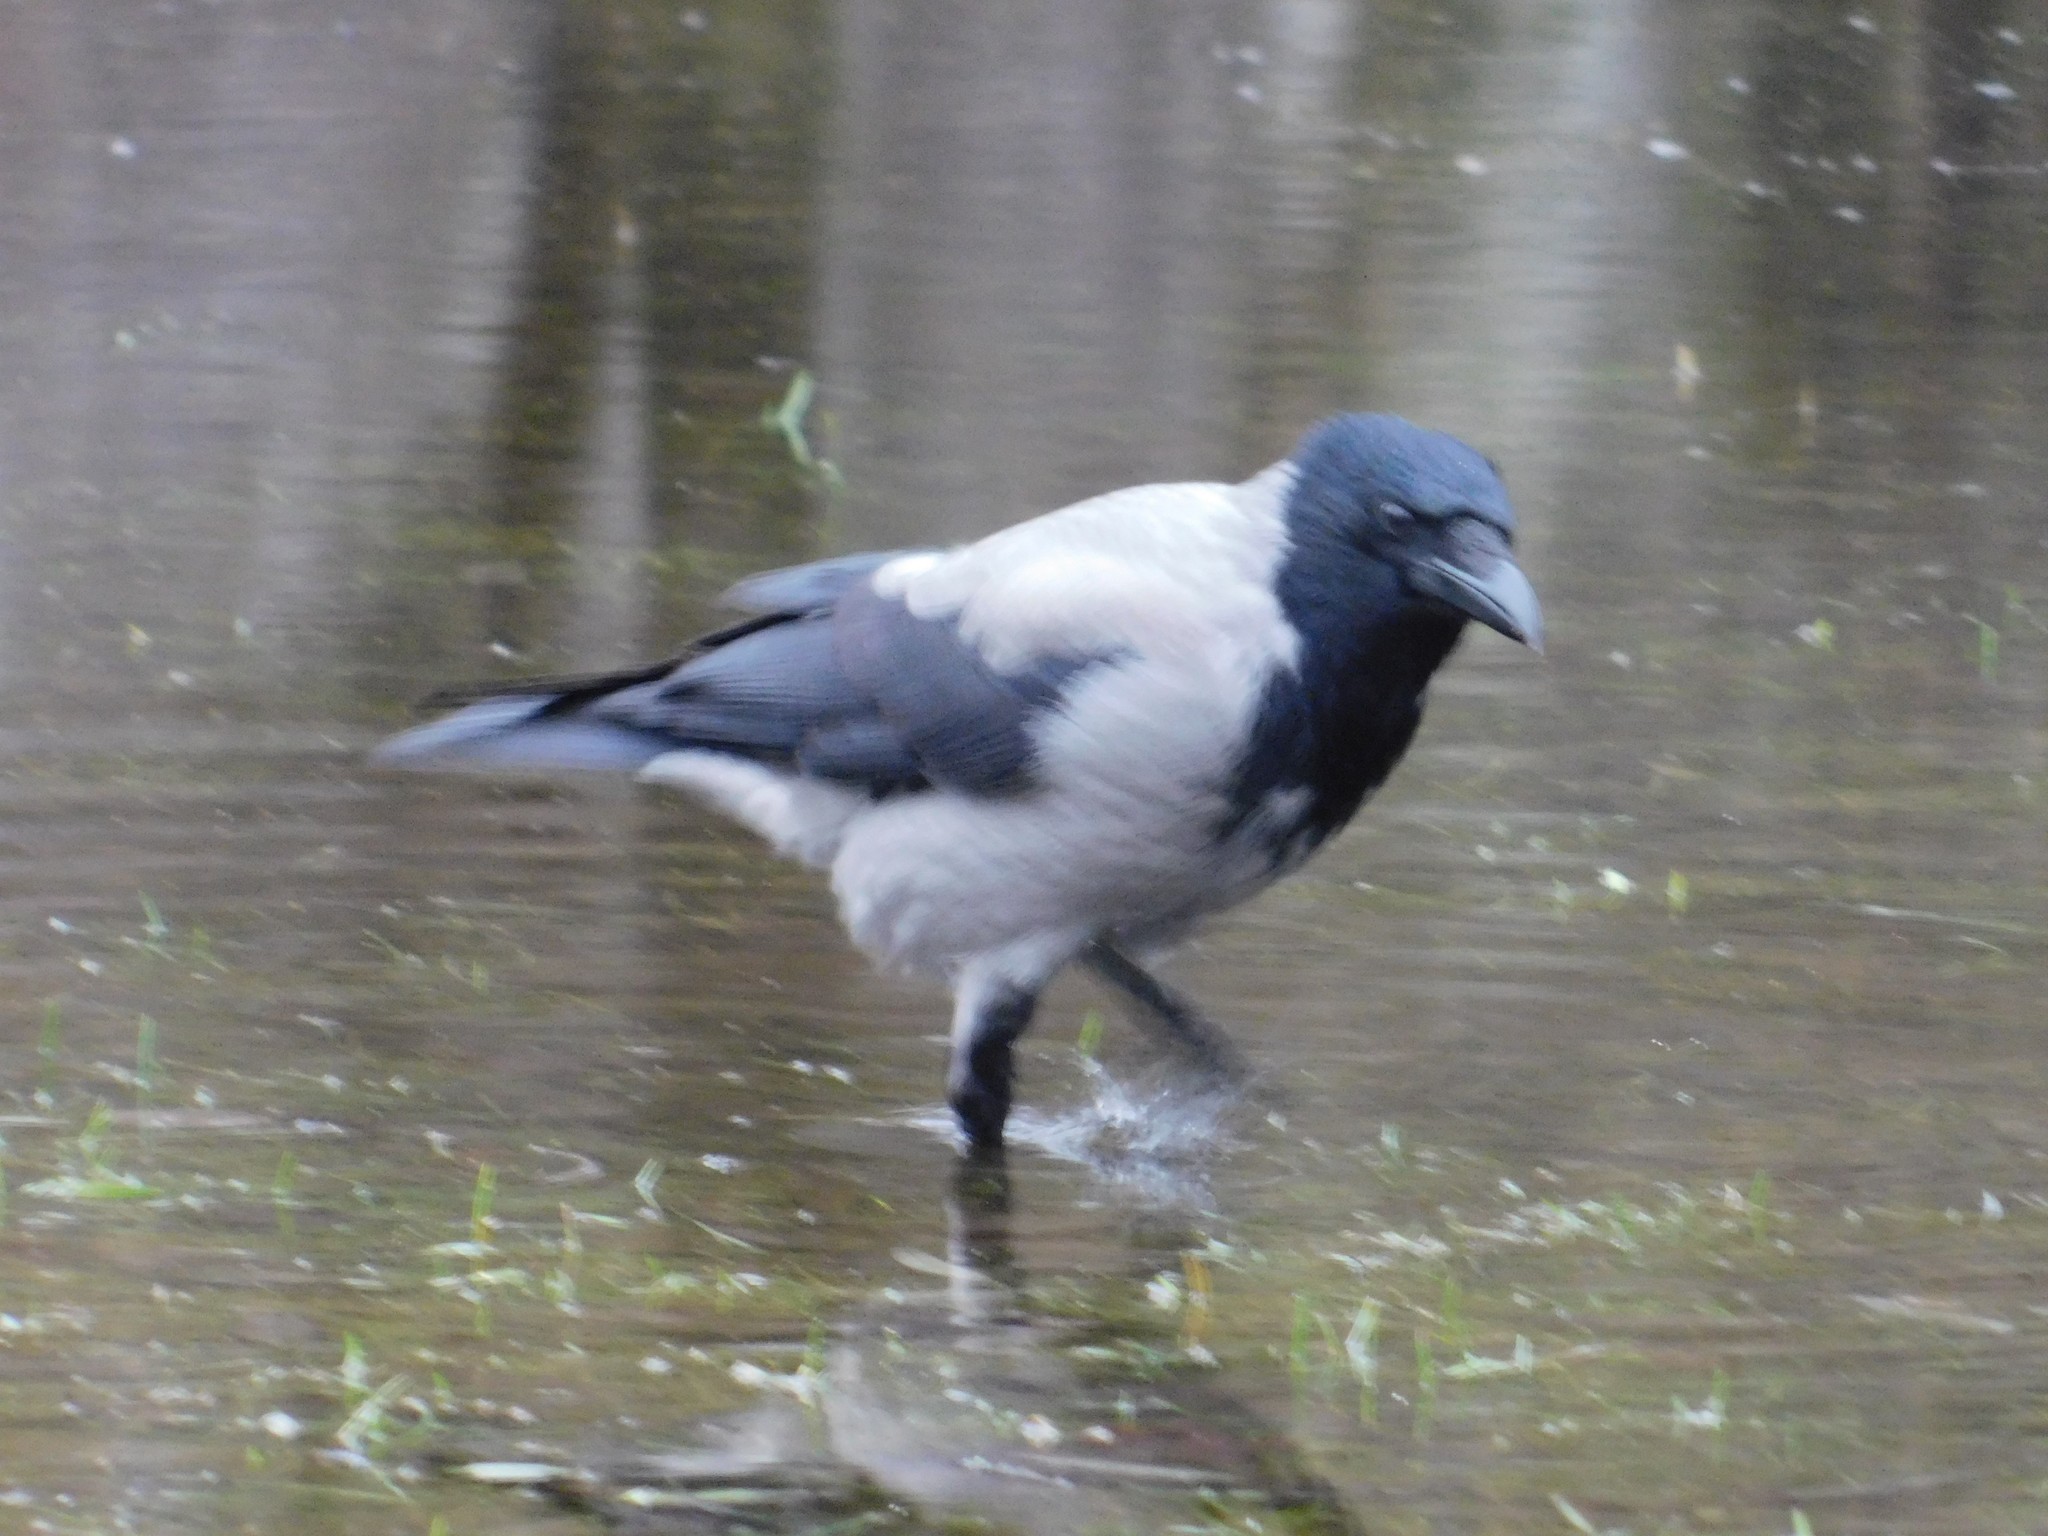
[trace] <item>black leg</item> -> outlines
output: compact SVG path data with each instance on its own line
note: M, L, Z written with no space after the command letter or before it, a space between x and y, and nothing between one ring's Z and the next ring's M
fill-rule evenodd
M971 1145L979 1150L1000 1147L1012 1097L1014 1043L1031 1022L1039 993L1004 979L963 978L957 989L948 1099Z
M1223 1081L1241 1081L1249 1075L1242 1057L1227 1037L1189 1002L1163 984L1108 940L1096 939L1083 951L1082 960L1097 976L1133 1001L1173 1042L1191 1054L1204 1071Z

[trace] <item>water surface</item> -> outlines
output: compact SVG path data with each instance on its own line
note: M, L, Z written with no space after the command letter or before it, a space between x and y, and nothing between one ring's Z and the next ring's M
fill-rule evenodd
M4 1217L0 1230L0 1521L31 1532L704 1530L2018 1532L2048 1523L2048 1072L2041 1043L2048 771L2048 406L2048 32L2023 4L1186 4L418 3L124 3L0 14L0 564ZM715 623L717 590L747 570L852 548L961 538L1118 483L1252 472L1323 412L1394 409L1469 436L1505 464L1554 639L1542 661L1480 634L1442 676L1419 744L1376 805L1300 877L1214 926L1170 966L1257 1059L1256 1100L1194 1104L1113 1016L1096 1063L1076 1049L1096 992L1060 985L1026 1051L1024 1134L1003 1178L958 1168L938 1110L944 999L848 952L819 883L685 802L625 786L385 777L362 754L442 683L625 663ZM799 441L762 423L802 373L818 383Z

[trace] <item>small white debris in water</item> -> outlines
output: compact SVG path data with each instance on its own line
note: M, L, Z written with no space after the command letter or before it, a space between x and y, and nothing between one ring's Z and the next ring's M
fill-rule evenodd
M492 655L502 659L511 660L517 658L518 654L512 647L502 642L492 642L487 648Z
M67 935L74 933L76 929L71 924L59 917L53 915L47 919L48 926L57 933Z
M1488 845L1477 845L1474 850L1477 858L1483 863L1491 865L1498 861L1498 853Z
M1247 81L1238 84L1235 88L1235 94L1241 99L1249 103L1257 104L1263 100L1263 93L1257 84Z
M771 1372L749 1362L737 1361L730 1366L728 1374L735 1383L759 1390L771 1388L785 1392L803 1402L815 1402L819 1394L820 1381L816 1373L806 1368L787 1374Z
M80 959L77 963L79 969L89 975L97 977L103 974L104 966L100 962L90 959Z
M135 142L126 136L116 136L108 141L107 150L112 157L122 160L133 160L138 155L138 148Z
M1689 400L1705 376L1693 348L1683 342L1674 344L1673 378L1675 386L1681 398Z
M676 1369L674 1363L664 1357L656 1355L649 1355L642 1358L639 1364L641 1369L649 1374L664 1375L671 1373ZM737 1380L737 1366L734 1373Z
M1688 446L1685 450L1685 456L1694 460L1704 461L1712 457L1711 451L1703 445L1696 444Z
M288 1441L296 1439L303 1431L303 1424L292 1415L281 1410L271 1410L260 1417L257 1422L259 1429L277 1439Z
M1601 870L1598 879L1601 886L1611 892L1625 896L1631 894L1635 888L1635 882L1615 868L1609 867Z
M1867 155L1859 153L1852 157L1850 163L1853 168L1862 174L1875 174L1880 168L1877 162Z
M1034 1414L1021 1421L1018 1427L1021 1437L1035 1449L1047 1449L1059 1443L1064 1437L1059 1428L1042 1415Z
M816 1075L818 1070L815 1065L804 1059L792 1059L789 1063L790 1068L802 1075L809 1076Z
M1080 1432L1082 1438L1097 1444L1107 1445L1116 1443L1116 1435L1108 1426L1099 1424L1089 1426Z
M2001 1221L2005 1215L2005 1208L2003 1203L1991 1190L1982 1191L1981 1202L1981 1214L1986 1221Z
M740 1171L745 1165L741 1159L727 1155L708 1153L699 1158L700 1164L713 1172L730 1175Z
M1849 205L1842 205L1833 210L1835 217L1847 223L1858 224L1865 222L1866 216L1861 210Z
M232 631L237 639L246 641L252 638L254 633L253 623L245 617L238 616L233 620Z
M1607 659L1614 665L1623 670L1632 670L1633 662L1632 657L1624 651L1616 650L1608 653Z
M195 686L195 679L191 673L180 669L171 669L166 674L167 680L175 686L181 688L190 688Z
M1479 156L1467 153L1457 156L1453 162L1456 169L1467 176L1480 177L1489 174L1490 168L1487 162Z
M1876 35L1880 30L1878 24L1868 16L1861 13L1852 13L1846 19L1846 23L1854 30L1867 35Z
M553 1464L537 1462L508 1462L476 1462L463 1465L458 1469L462 1475L480 1483L511 1486L536 1484L564 1475L566 1469Z
M1797 627L1794 633L1801 642L1811 647L1826 651L1834 650L1835 629L1831 621L1822 618Z
M1162 1310L1175 1310L1182 1304L1183 1292L1179 1279L1170 1273L1162 1272L1154 1277L1146 1286L1146 1297L1153 1306Z
M1725 1404L1717 1397L1710 1397L1705 1404L1698 1408L1688 1407L1680 1398L1673 1396L1672 1403L1674 1425L1681 1428L1721 1429L1726 1423Z
M843 1067L829 1066L823 1069L826 1076L843 1084L850 1085L854 1082L853 1074Z
M2002 81L1988 80L1975 83L1974 88L1977 93L1989 100L2002 103L2016 100L2018 94L2014 88Z
M689 9L681 13L680 22L684 29L691 32L700 33L708 29L710 25L709 17L701 10Z
M1655 158L1669 162L1678 162L1691 158L1691 152L1686 146L1672 139L1661 137L1653 137L1645 141L1645 148Z
M1749 95L1752 88L1749 81L1744 77L1731 75L1725 79L1724 84L1727 89L1733 93L1741 95Z
M1967 1311L1952 1302L1910 1295L1872 1296L1854 1294L1851 1299L1876 1316L1954 1327L1964 1331L2009 1335L2015 1331L2013 1324L2005 1319Z

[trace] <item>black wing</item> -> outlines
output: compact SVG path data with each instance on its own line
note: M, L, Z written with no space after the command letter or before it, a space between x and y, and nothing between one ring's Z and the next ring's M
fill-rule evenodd
M1032 717L1057 705L1064 685L1093 658L1047 660L1020 674L998 673L944 620L918 618L901 601L876 594L867 576L897 553L845 557L750 578L726 596L733 605L757 609L756 617L703 638L696 656L636 672L510 689L386 744L381 760L500 767L637 767L667 751L694 747L722 751L884 794L934 785L983 794L1012 792L1029 785L1034 757Z

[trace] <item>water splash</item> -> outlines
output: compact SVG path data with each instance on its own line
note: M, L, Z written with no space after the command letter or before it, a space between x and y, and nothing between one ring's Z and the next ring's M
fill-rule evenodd
M1154 1070L1125 1080L1098 1062L1084 1059L1081 1067L1091 1095L1088 1102L1057 1113L1024 1107L1014 1112L1007 1125L1007 1143L1084 1167L1102 1180L1134 1192L1149 1203L1174 1206L1210 1205L1209 1171L1218 1157L1238 1150L1241 1144L1230 1132L1230 1123L1247 1101L1242 1089L1232 1086L1191 1086L1186 1079ZM933 1107L907 1112L903 1122L959 1143L958 1127L949 1110Z

